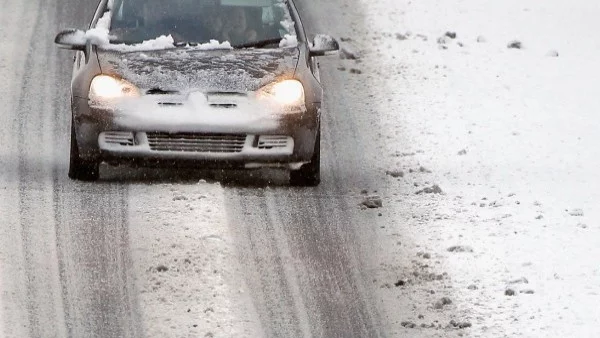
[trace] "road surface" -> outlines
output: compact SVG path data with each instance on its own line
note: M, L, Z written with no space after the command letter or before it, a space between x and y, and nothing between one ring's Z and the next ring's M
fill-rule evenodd
M126 169L109 169L108 178L97 183L74 182L67 179L69 114L68 87L71 71L71 53L57 49L52 40L58 30L71 27L85 28L96 6L95 1L63 0L0 0L0 44L0 94L3 98L0 114L0 311L0 337L144 337L148 325L140 299L139 275L131 248L132 219L138 219L130 206L139 204L140 195L132 193L134 186L155 184L147 175L132 174ZM322 60L322 79L327 90L323 127L323 183L317 188L292 188L281 184L278 172L252 179L223 178L223 217L233 237L236 255L260 330L266 337L386 337L368 273L377 262L370 249L378 245L372 230L377 227L377 219L370 218L358 208L362 190L386 192L372 177L372 165L377 157L377 118L368 108L369 87L349 95L348 83L356 82L351 73L337 71L337 56ZM349 37L361 27L360 9L349 0L324 1L317 9L300 0L299 6L310 33L323 32ZM168 187L185 186L189 182L177 180L178 172L171 172ZM330 20L332 13L341 17L339 8L343 6L345 20ZM151 190L159 195L169 188L157 187Z

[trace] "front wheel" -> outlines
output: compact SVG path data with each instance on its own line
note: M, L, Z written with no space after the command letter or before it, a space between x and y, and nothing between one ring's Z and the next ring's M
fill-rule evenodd
M314 148L314 152L310 162L303 165L301 167L299 170L294 170L290 171L290 177L289 181L290 185L295 186L303 186L312 187L320 185L320 127L316 139Z
M94 181L98 180L99 176L99 161L95 160L90 161L82 159L79 155L79 150L76 137L75 128L72 120L71 127L70 154L69 170L68 174L69 178L76 180L87 181Z

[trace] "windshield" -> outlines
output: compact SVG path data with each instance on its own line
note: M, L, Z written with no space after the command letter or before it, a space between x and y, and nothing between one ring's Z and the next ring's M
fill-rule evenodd
M282 0L173 0L169 1L161 0L115 0L112 13L110 29L110 43L136 44L159 37L171 35L176 43L202 44L215 40L222 42L229 41L233 47L251 46L254 42L269 41L269 44L259 44L260 47L279 46L279 41L289 34L295 35L293 25L288 24L291 20L287 7Z

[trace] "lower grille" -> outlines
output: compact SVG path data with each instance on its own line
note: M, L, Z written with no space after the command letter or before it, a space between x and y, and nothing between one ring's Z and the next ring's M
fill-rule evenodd
M237 153L242 151L247 136L243 134L210 134L188 133L174 133L148 132L147 137L150 149L154 151L198 152L211 153Z
M257 145L258 149L267 149L286 148L291 141L291 137L286 136L274 135L261 135L258 140L258 144Z
M105 132L101 134L101 139L103 136L105 143L110 144L125 146L134 146L134 136L132 132L125 132L113 131L111 132Z

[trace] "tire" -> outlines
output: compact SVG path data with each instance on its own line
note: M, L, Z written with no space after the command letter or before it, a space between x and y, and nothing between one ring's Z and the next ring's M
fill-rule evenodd
M320 185L320 127L316 139L315 143L314 152L310 162L302 165L300 169L290 171L290 177L289 182L291 186L295 186L314 187Z
M99 161L95 160L94 161L84 160L80 158L79 154L79 150L77 142L74 124L72 120L71 127L70 154L70 158L68 177L75 180L86 181L95 181L99 179Z

